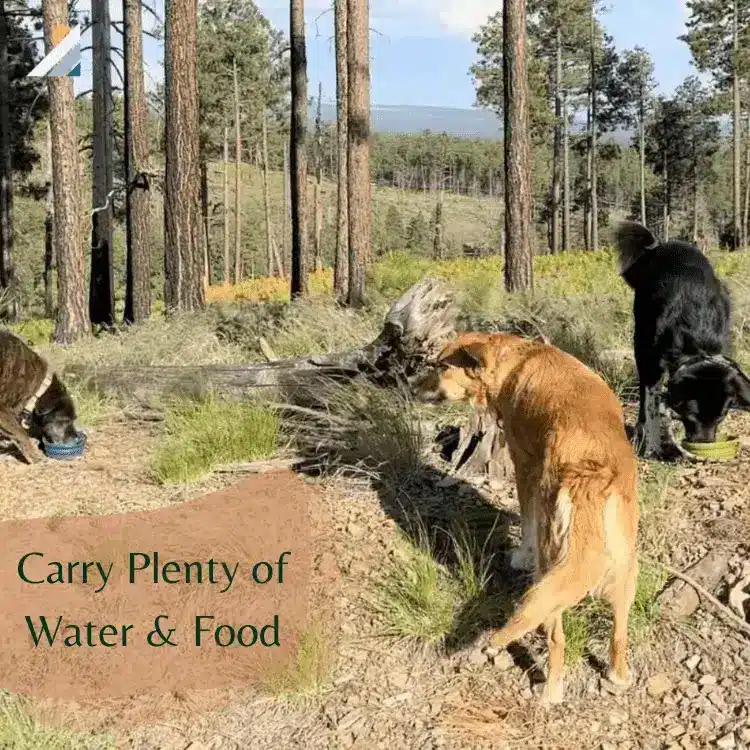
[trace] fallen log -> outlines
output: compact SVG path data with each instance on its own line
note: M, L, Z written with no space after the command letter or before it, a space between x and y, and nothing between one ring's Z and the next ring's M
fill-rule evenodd
M260 389L276 390L290 398L296 392L307 392L331 380L345 382L364 376L381 387L404 387L427 364L435 359L447 341L456 335L456 310L451 293L437 279L426 277L410 288L390 307L379 336L362 348L316 357L275 360L269 346L264 353L269 362L235 365L126 367L93 369L72 364L63 370L63 377L100 393L112 393L146 402L156 397L184 396L203 397L211 393L223 398L241 399ZM504 443L500 427L490 415L478 412L459 431L459 449L450 460L451 473L458 471L457 478L489 473L492 479L507 475L505 466L498 458Z

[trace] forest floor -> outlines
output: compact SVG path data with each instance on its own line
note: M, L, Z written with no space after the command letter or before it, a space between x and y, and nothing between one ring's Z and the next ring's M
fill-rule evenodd
M317 491L314 526L324 529L314 557L322 620L296 680L280 689L261 684L219 693L172 696L167 701L140 699L129 705L73 706L0 695L0 747L15 750L54 748L61 750L227 750L279 748L415 748L531 748L645 750L750 747L750 641L705 601L687 617L677 616L663 587L667 580L660 563L692 574L726 605L729 592L750 570L750 414L731 413L725 429L742 437L740 456L731 462L704 464L641 462L641 579L632 621L630 655L635 683L622 693L600 678L607 659L608 612L587 601L566 616L568 647L566 701L562 706L543 708L536 699L546 662L545 640L537 633L506 652L487 651L485 620L498 621L527 583L507 566L507 551L518 542L520 533L514 483L439 485L446 467L431 446L437 413L429 409L421 423L427 437L407 480L372 481L369 476L341 473L305 478ZM70 464L46 460L32 467L10 460L0 461L1 519L133 512L173 506L238 481L236 474L209 471L189 482L165 484L154 479L154 462L169 439L170 424L154 410L97 401L77 393L89 439L86 456ZM255 356L236 319L211 313L181 322L161 323L63 351L41 346L57 367L67 361L140 364L244 361ZM345 312L332 331L330 310L306 308L267 335L279 355L335 349L367 338L378 329L382 308L351 319ZM582 329L569 318L563 326L546 306L531 311L561 345L585 359L595 338L596 349L627 345L628 329L610 318L602 324L617 333L602 341L593 315ZM612 305L627 314L627 296L600 302L598 313ZM622 387L627 419L633 421L632 387ZM474 554L471 589L460 550ZM465 534L454 548L443 532L462 528ZM492 307L487 300L474 299L471 315ZM554 309L564 317L576 303L569 299ZM253 325L267 324L253 307ZM683 603L690 588L675 593ZM740 305L739 337L745 329ZM707 570L690 569L701 560ZM578 275L590 277L590 264Z

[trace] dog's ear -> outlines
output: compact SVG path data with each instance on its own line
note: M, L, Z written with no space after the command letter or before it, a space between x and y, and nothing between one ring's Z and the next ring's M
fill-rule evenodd
M476 342L461 346L440 360L441 364L468 370L481 369L485 364L486 345L482 342Z
M734 392L734 408L743 411L750 411L750 380L737 363L730 361L730 370L729 381Z

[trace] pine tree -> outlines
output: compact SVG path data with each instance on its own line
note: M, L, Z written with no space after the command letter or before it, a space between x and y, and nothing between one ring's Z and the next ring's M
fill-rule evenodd
M617 90L612 94L618 102L624 125L636 128L636 139L639 152L640 208L640 222L646 224L645 149L645 131L647 119L652 114L654 94L656 83L653 77L654 65L649 53L639 46L623 53L614 82Z
M735 249L739 248L741 236L741 145L742 131L740 91L743 79L750 71L750 0L687 0L687 8L690 14L687 24L688 32L683 38L690 47L698 71L711 73L717 86L720 90L731 94L731 107L733 138L732 163L732 242Z

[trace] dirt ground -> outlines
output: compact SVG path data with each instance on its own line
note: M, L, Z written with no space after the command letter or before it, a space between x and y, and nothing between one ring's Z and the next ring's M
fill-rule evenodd
M750 640L715 616L706 605L684 622L662 617L656 633L648 642L630 649L636 683L625 693L616 692L600 679L600 663L607 653L595 653L568 675L565 704L546 709L537 704L535 686L546 655L542 639L536 635L509 654L486 655L482 638L446 653L383 639L381 623L368 604L376 577L387 557L394 554L401 515L388 499L360 481L331 479L315 480L325 496L315 523L327 531L320 538L316 569L326 603L325 632L333 654L330 678L322 696L281 700L252 689L219 696L194 696L177 701L156 721L145 718L158 701L138 701L143 711L101 709L89 713L87 726L115 730L119 747L140 750L326 749L331 748L393 749L546 748L644 750L705 748L750 748ZM152 509L183 501L231 483L236 477L226 473L184 489L164 489L148 479L147 460L160 438L159 426L122 421L91 429L86 457L74 463L47 461L32 468L11 460L0 462L3 519L75 514L100 514ZM726 602L726 590L743 572L750 575L750 438L735 461L723 464L676 466L667 488L644 515L642 535L663 561L682 572L710 552L719 553L721 569L711 591ZM488 509L504 511L511 523L502 546L508 547L519 532L514 487L437 486L438 471L433 480L410 498L420 515L435 524L464 516L484 525ZM734 433L750 436L750 415L732 414L727 425ZM644 476L661 470L643 463ZM508 575L507 568L499 568L494 575Z

